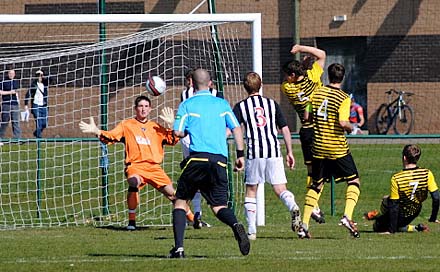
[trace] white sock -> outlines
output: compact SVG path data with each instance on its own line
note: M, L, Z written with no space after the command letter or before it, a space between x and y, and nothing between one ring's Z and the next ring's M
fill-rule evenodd
M251 234L256 233L256 209L257 207L256 202L256 198L245 197L244 205L245 209L245 216L247 221L248 227L248 233Z
M299 208L295 201L295 197L294 196L290 191L286 190L282 192L279 197L280 199L283 203L288 209L290 211L294 210L298 210Z
M201 205L202 197L200 192L196 192L193 199L192 198L193 208L193 212L195 213L199 212L201 216L202 212L201 209Z

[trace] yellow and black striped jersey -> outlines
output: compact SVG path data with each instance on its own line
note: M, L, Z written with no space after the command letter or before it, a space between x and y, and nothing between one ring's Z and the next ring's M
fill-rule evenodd
M349 121L350 101L349 97L343 90L329 86L323 86L315 91L312 98L313 120L314 138L312 148L313 157L321 159L335 159L343 157L349 154L349 150L345 132L339 121Z
M283 82L281 88L282 92L288 97L290 103L292 104L300 119L303 127L312 127L312 123L304 120L304 112L307 104L310 100L313 93L316 89L322 86L321 77L323 73L322 67L316 62L314 62L311 70L307 70L305 77L299 81L294 83L290 83L286 81Z
M433 192L439 189L432 173L429 169L421 168L415 167L417 168L405 169L393 175L391 181L391 186L390 199L399 200L399 213L407 217L415 214L422 208L422 202L426 200L429 192Z

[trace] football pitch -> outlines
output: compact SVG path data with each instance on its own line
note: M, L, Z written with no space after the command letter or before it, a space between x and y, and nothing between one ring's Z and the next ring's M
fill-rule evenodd
M311 222L310 231L313 239L300 241L290 229L290 214L266 185L266 225L258 228L257 241L251 241L251 251L249 256L241 256L231 230L214 218L204 205L204 219L213 226L198 230L188 227L186 231L185 250L186 260L173 260L165 258L173 245L173 236L172 227L159 227L141 228L130 233L119 227L95 227L91 226L75 227L29 228L13 230L0 230L0 271L229 271L438 271L440 255L440 224L428 223L427 220L431 212L431 200L429 196L421 214L413 223L427 222L431 231L426 233L400 233L392 235L380 235L372 232L372 222L363 219L362 214L369 210L378 208L383 195L389 193L389 181L392 174L401 169L400 154L403 144L355 144L350 146L361 176L361 195L354 216L360 231L360 239L352 239L347 230L337 224L343 212L345 184L336 184L335 189L335 210L332 216L330 201L330 185L326 185L320 203L321 207L326 215L326 223L321 225ZM303 165L299 146L295 145L296 170L288 172L289 187L294 193L301 208L304 201L306 171ZM422 144L422 157L418 165L431 169L438 177L438 146L431 144ZM245 224L241 204L237 208L240 220Z

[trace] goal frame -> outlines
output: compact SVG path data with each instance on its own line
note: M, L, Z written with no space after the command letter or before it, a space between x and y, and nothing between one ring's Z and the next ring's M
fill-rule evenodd
M252 41L253 70L262 76L262 53L261 30L261 13L218 13L216 14L78 14L68 14L30 15L4 15L0 16L0 24L27 24L38 23L42 24L59 23L173 23L196 22L246 22L252 25L251 37Z
M15 15L4 15L0 16L0 24L31 24L35 23L42 24L67 23L176 23L195 22L206 23L229 22L243 22L251 24L251 28L252 66L253 70L262 76L262 44L261 21L261 13L217 13L215 14L61 14L25 15L19 14ZM264 186L259 186L257 196L257 225L262 226L265 222Z

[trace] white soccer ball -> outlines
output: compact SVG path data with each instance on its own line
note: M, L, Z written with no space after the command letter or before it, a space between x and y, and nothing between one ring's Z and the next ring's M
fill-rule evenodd
M158 96L163 94L166 90L166 84L164 80L161 77L157 76L151 76L146 82L146 89L149 94L153 96Z

